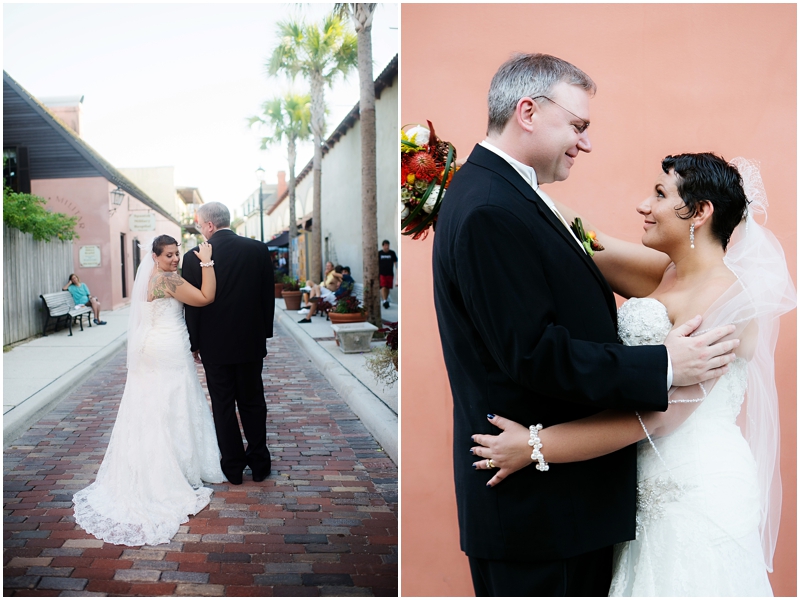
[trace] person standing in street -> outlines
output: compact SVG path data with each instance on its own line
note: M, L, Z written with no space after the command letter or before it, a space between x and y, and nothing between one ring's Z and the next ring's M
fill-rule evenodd
M389 308L389 294L394 285L394 274L395 266L398 261L396 253L390 249L390 241L385 239L382 243L382 250L379 250L379 279L381 291L381 296L384 308Z
M266 443L266 420L267 412L262 379L263 360L267 353L266 340L273 336L274 300L274 274L267 245L238 235L230 229L230 211L220 202L211 202L198 207L197 221L202 234L213 246L217 285L216 302L202 308L186 306L185 314L192 354L204 367L211 399L218 445L221 452L221 468L228 481L235 485L241 484L244 468L250 466L254 482L263 481L271 472L271 458ZM201 263L194 252L195 248L184 255L183 278L196 287L201 280ZM248 445L245 451L236 414L237 406Z

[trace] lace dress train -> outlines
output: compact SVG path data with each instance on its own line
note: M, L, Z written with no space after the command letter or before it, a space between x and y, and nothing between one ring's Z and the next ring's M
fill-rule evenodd
M760 502L755 461L736 421L743 402L747 383L747 368L744 359L737 359L728 374L720 378L708 395L686 421L672 433L655 440L657 451L645 440L638 445L638 491L636 539L615 546L614 573L609 596L772 596L759 535ZM620 337L626 345L662 344L671 327L666 309L655 299L630 299L619 310Z
M208 505L213 490L202 486L202 482L219 483L223 481L213 420L191 356L181 303L173 298L155 300L146 305L147 332L136 367L129 371L118 414L105 456L94 483L73 495L76 522L87 532L110 543L130 546L151 545L169 542L182 523Z

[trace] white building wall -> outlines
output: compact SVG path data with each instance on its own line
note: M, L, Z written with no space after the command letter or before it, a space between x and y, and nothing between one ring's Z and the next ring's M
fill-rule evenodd
M313 209L313 173L309 172L297 185L295 194L296 198L295 207L297 220L300 221L305 217L310 217ZM269 216L265 215L265 231L269 231L269 239L289 228L289 204L287 196L274 210Z
M359 121L343 136L323 158L322 169L322 219L323 261L330 260L335 263L350 266L354 279L358 282L363 282L362 236L361 221L361 130ZM398 202L398 87L395 79L394 85L383 90L380 98L376 100L378 239L378 245L384 239L389 239L391 247L397 251L399 219ZM327 254L325 243L326 237L328 241Z
M165 167L125 168L117 169L176 219L180 220L181 212L174 182L174 167L169 166Z
M360 120L322 157L322 193L321 212L323 249L323 263L328 260L351 268L354 279L358 282L363 282L361 211L361 139ZM382 239L389 239L392 250L398 251L399 218L398 197L399 162L398 109L399 99L397 78L392 85L384 89L376 101L378 240L377 254ZM298 218L311 215L313 207L313 175L310 171L296 186L296 213ZM264 223L270 238L289 228L289 206L287 197L272 212ZM396 289L390 297L397 303Z
M259 192L257 188L242 204L233 211L232 218L242 218L243 222L236 226L236 234L253 239L261 240L261 226L259 206ZM273 203L278 184L264 184L263 189L263 208L264 240L265 242L273 237L270 221L270 217L267 213L269 206Z

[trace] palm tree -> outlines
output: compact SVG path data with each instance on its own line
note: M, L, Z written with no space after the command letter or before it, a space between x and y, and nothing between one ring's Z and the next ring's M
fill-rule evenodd
M377 206L376 138L375 99L375 86L373 78L373 66L371 36L372 23L377 3L337 3L333 11L341 18L351 17L356 32L358 53L358 68L360 87L360 100L359 104L361 137L362 255L363 265L364 304L367 309L372 323L382 328L379 288L379 276Z
M288 265L290 277L294 275L292 268L292 242L297 236L297 228L295 190L295 169L297 153L297 142L308 140L311 136L310 122L311 118L310 108L311 98L310 94L296 94L288 91L283 97L276 97L263 103L263 118L257 115L250 118L250 125L259 124L272 134L261 139L261 149L265 150L270 146L286 142L287 146L289 169L289 181L288 185L289 199L289 232Z
M355 34L346 31L341 19L331 13L319 24L307 24L300 20L288 20L279 22L277 26L277 36L280 41L274 50L267 66L270 75L275 75L284 70L292 79L299 74L309 81L311 93L311 127L314 139L313 178L313 218L311 264L312 279L322 277L321 200L321 169L325 106L324 101L324 91L326 86L330 87L339 74L346 76L357 64L357 43Z

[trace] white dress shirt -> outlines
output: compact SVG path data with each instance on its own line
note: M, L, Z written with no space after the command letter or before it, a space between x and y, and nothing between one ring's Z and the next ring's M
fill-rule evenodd
M534 168L515 159L484 139L479 145L494 153L509 163L532 188L540 197L571 234L582 250L586 253L586 250L575 234L555 206L551 198L541 190ZM667 390L672 386L673 376L673 371L668 349L667 351L668 364L667 367Z

